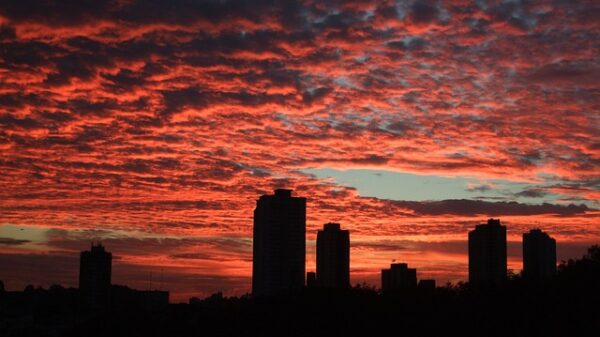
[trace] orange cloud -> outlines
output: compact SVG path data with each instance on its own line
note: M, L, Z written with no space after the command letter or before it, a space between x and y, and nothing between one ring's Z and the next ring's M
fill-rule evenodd
M1 266L16 267L23 259L58 260L67 277L48 271L46 279L75 286L76 255L94 237L101 238L115 255L115 281L142 288L149 274L162 274L177 301L219 290L235 295L249 291L251 217L257 196L284 186L308 198L308 240L324 222L337 221L352 232L353 281L377 282L378 271L395 258L404 259L425 275L443 281L465 278L465 255L452 242L465 239L467 230L490 215L503 217L515 242L520 232L539 225L561 241L581 247L600 238L598 215L599 148L597 38L598 22L590 17L592 4L494 4L484 8L470 3L390 2L326 3L310 1L278 6L260 2L252 6L226 0L210 5L188 1L163 3L95 1L93 7L55 1L6 1L0 3L0 226L30 226L49 231L48 238L33 250L12 236L0 241ZM557 196L552 204L529 205L510 201L434 200L427 202L389 200L361 197L360 191L302 173L302 169L317 167L386 169L391 171L504 180L538 185ZM4 280L9 288L45 280L23 266ZM579 253L573 248L564 257Z

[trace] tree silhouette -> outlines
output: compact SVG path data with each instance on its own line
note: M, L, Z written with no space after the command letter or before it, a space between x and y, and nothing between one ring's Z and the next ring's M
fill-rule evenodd
M77 309L78 290L54 286L47 289L30 286L24 292L6 292L0 299L0 331L2 336L144 336L277 336L366 335L413 334L424 336L454 335L479 336L529 335L534 336L578 336L595 335L600 329L600 312L588 309L596 307L600 299L600 247L596 245L589 248L583 257L561 263L554 278L543 283L529 283L517 274L513 274L504 285L493 288L472 288L466 283L447 284L435 289L415 289L389 294L382 294L373 286L363 283L347 289L307 288L267 298L254 298L250 296L230 297L217 293L204 299L191 299L189 304L173 304L161 311L140 311L132 289L121 286L112 289L128 300L122 301L107 316L95 317Z

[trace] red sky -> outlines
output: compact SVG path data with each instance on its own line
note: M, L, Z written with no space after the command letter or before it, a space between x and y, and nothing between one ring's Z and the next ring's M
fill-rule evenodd
M114 257L113 282L139 288L160 287L171 291L174 302L219 291L240 295L250 290L252 214L256 198L280 186L308 199L307 271L314 269L314 241L317 229L332 220L351 230L351 280L378 285L379 271L396 259L418 268L418 276L445 282L467 278L466 231L493 215L509 227L509 267L520 270L520 233L537 226L557 238L559 259L581 256L588 245L600 242L600 57L600 7L592 1L481 2L388 1L285 1L285 5L262 2L144 1L140 0L58 1L9 0L0 2L0 277L9 289L22 289L26 284L77 286L78 252L88 248L91 240L101 240ZM358 178L367 171L374 180Z

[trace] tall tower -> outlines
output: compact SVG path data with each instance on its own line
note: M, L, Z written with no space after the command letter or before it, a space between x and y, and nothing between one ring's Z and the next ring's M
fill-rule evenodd
M263 195L257 201L257 205L254 211L252 293L257 296L273 295L282 290L300 289L304 286L305 268L305 256L306 244L305 240L306 226L306 198L291 196L292 190L276 189L274 195Z
M327 223L317 235L317 251L316 255L317 263L317 284L322 287L335 288L346 288L350 286L349 272L350 266L350 247L349 230L340 230L340 224L336 223Z
M104 247L100 244L96 245L92 244L90 251L82 251L80 255L79 289L83 305L88 309L97 310L104 310L108 309L110 297L111 277L112 254L106 251Z
M528 233L523 233L523 274L525 278L534 281L540 281L552 277L556 272L556 241L546 233L538 229L533 229Z
M506 226L502 226L499 219L489 219L487 224L481 224L476 226L475 230L469 232L469 282L474 285L497 285L502 284L506 280L507 272Z

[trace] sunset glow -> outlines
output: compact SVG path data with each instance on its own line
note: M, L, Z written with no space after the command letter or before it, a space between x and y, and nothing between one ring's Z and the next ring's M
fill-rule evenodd
M172 303L217 293L241 295L250 291L252 267L252 214L258 197L279 188L293 189L295 196L307 197L307 271L315 271L315 234L326 222L337 222L350 231L351 283L365 282L379 286L379 272L394 260L409 263L422 278L435 278L439 284L467 279L467 232L490 217L500 218L508 231L508 268L521 270L521 233L539 227L556 239L558 260L581 256L589 245L600 242L600 8L592 1L479 2L461 1L284 1L282 6L270 3L118 0L82 1L21 1L0 1L0 278L8 289L21 290L28 284L77 286L79 253L98 240L113 254L113 283L170 290Z

